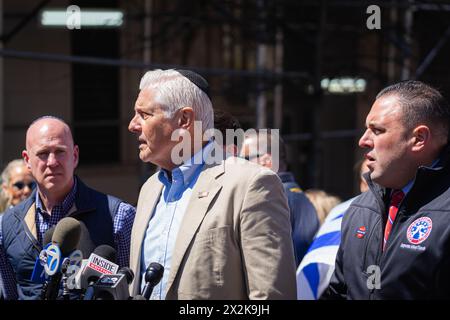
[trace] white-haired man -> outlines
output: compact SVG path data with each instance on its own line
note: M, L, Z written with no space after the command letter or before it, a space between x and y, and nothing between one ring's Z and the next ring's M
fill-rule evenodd
M161 170L148 179L142 188L139 196L136 219L132 232L130 265L136 275L131 287L132 295L139 294L145 284L144 273L151 262L159 262L165 269L162 280L153 290L151 299L296 299L295 264L290 234L289 212L282 185L277 175L267 169L233 157L221 157L219 161L211 161L213 153L223 149L210 140L203 141L202 136L205 131L212 128L214 123L213 111L206 80L194 72L183 70L158 70L145 73L141 81L139 95L135 104L135 114L129 125L129 130L138 136L140 160L161 166ZM180 141L171 137L173 133L181 138L184 146L189 146L177 152ZM195 120L203 126L200 134L194 135Z

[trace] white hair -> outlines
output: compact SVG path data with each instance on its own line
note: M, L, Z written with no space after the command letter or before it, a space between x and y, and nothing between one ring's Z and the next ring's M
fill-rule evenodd
M192 107L195 115L195 120L201 121L203 131L214 127L214 115L211 101L205 92L177 71L173 69L167 70L159 70L147 71L142 78L139 86L140 90L145 89L151 89L155 94L155 101L163 107L166 117L172 117L179 108L186 107Z

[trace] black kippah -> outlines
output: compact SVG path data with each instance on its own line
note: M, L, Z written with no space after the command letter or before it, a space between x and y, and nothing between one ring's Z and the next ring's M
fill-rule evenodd
M211 99L209 91L209 85L207 81L204 78L198 74L194 72L189 70L185 70L175 69L175 70L185 77L191 82L197 86L200 89Z

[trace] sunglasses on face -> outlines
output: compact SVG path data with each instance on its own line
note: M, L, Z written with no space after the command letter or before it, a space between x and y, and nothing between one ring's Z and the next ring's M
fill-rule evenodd
M36 184L37 183L33 182L26 183L22 181L19 181L13 184L13 186L19 190L22 190L26 185L31 190L33 190Z
M240 157L248 161L250 161L256 158L258 158L262 156L259 154L255 154L257 155L250 155L252 156L247 155Z

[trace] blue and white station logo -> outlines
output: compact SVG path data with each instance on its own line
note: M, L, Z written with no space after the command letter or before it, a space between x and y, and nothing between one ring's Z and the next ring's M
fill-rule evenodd
M61 252L58 246L53 244L46 249L46 257L47 255L46 263L44 266L45 271L48 276L53 276L59 270L60 266L60 261L62 257Z
M415 221L411 223L407 230L407 238L410 243L416 245L421 243L427 239L431 232L432 228L432 220L428 217L422 217L415 220Z

